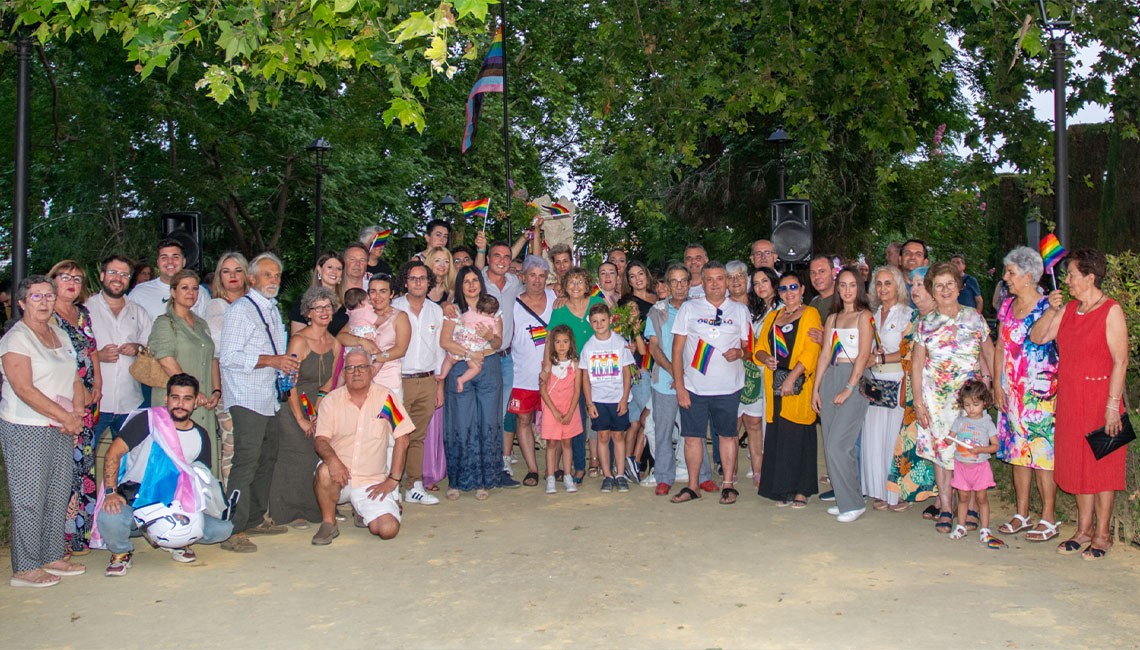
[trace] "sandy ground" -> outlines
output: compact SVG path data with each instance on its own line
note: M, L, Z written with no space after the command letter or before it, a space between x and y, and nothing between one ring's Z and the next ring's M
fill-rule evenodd
M0 588L0 642L4 648L70 647L539 648L685 648L1002 647L1007 648L1136 647L1140 621L1135 593L1140 575L1140 552L1119 543L1105 560L1095 563L1056 554L1054 544L1033 544L1008 536L1009 550L989 551L974 536L956 542L936 533L917 508L905 513L870 511L855 524L837 524L817 499L805 510L780 509L746 491L735 506L721 506L709 494L696 503L674 505L641 486L626 494L600 494L598 479L588 479L579 494L544 495L541 487L494 491L489 501L477 502L471 495L436 506L408 506L400 537L384 543L349 525L329 548L309 545L313 530L256 538L261 551L247 556L198 546L199 561L185 566L138 541L133 570L123 579L102 576L109 553L96 551L82 559L91 571L47 590Z

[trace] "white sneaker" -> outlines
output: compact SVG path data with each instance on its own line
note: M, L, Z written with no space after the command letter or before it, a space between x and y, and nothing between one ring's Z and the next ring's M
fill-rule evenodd
M407 490L405 494L405 500L410 503L415 503L423 505L434 505L439 503L439 499L435 496L427 492L423 487L421 482L416 482L411 489Z
M182 563L190 563L196 561L196 553L189 547L179 548L167 549L174 561Z
M570 476L564 476L564 488L567 493L573 493L578 491L577 485L574 479Z
M511 465L514 461L512 456L503 456L503 471L509 473L511 472Z
M546 477L546 481L545 494L556 494L556 481L555 476L551 475Z
M827 509L827 514L834 516L840 515L840 511L838 507L833 505Z
M654 487L658 484L655 478L651 473L640 481L639 485L645 487Z
M853 511L849 511L841 513L837 516L837 521L841 523L848 523L853 522L862 516L866 511L865 507Z

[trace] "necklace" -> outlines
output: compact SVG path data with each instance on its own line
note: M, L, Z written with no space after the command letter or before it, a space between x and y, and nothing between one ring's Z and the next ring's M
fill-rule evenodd
M1105 300L1107 296L1102 292L1102 294L1098 300L1088 309L1082 310L1078 307L1077 312L1079 315L1085 315L1093 311Z

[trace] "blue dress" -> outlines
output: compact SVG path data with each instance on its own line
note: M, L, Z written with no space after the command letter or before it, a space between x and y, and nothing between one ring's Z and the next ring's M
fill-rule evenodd
M491 354L484 359L482 370L472 379L465 383L463 393L457 392L456 380L467 370L467 362L459 361L454 364L445 381L444 422L443 432L449 487L465 491L482 488L487 489L499 486L502 473L502 428L501 405L502 378L500 368L501 358L496 354Z

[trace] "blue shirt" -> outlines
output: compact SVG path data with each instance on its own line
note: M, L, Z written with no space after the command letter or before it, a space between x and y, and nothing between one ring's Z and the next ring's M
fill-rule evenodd
M679 308L674 307L669 299L658 302L653 309L657 309L664 305L667 311L666 319L663 324L661 332L656 332L652 320L648 316L645 320L646 324L644 335L647 339L656 336L665 358L671 361L673 342L673 325ZM663 370L658 370L657 375L657 380L651 383L652 389L662 394L674 395L675 391L671 386L673 379L671 375Z
M977 308L976 298L981 297L981 291L979 283L973 276L967 275L962 275L962 288L957 299L960 305Z

